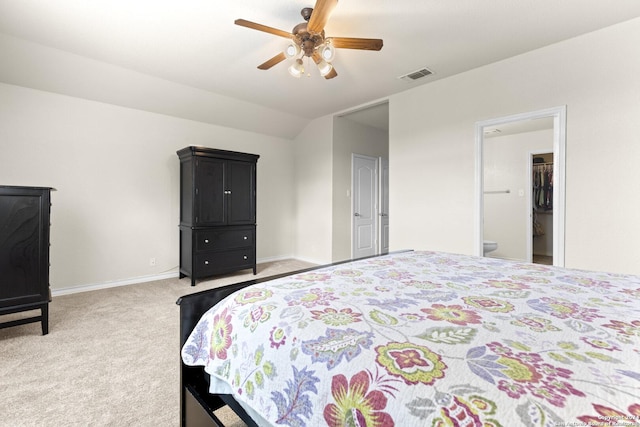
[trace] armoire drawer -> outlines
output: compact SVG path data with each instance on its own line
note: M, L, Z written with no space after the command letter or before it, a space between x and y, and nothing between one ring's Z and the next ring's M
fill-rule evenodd
M227 251L198 253L195 258L195 275L201 277L218 274L224 271L232 271L244 268L253 268L255 263L254 256L254 250L252 246L246 248L236 249Z
M253 246L255 232L252 227L245 227L236 229L221 229L199 230L195 232L195 246L197 252L234 248L238 248L248 246Z

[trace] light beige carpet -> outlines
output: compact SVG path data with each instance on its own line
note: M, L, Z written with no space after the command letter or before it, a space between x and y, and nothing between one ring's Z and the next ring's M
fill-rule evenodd
M50 305L49 335L42 336L40 322L0 330L0 426L179 426L179 307L174 303L182 295L255 278L250 270L200 282L191 288L189 278L164 280L55 297ZM309 267L308 263L291 260L258 265L258 278ZM230 427L245 426L231 412L222 416ZM10 316L3 316L0 320L9 320Z

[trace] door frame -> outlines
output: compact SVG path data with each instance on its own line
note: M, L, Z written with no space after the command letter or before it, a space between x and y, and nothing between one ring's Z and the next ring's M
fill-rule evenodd
M483 160L484 132L485 128L520 121L548 118L553 118L554 187L553 202L554 210L553 225L554 229L553 244L553 266L564 266L565 260L565 188L566 118L566 105L507 116L476 122L475 127L476 162L475 193L475 204L476 212L475 217L474 244L475 248L474 255L483 256L484 193L484 165Z
M389 240L384 238L385 234L385 228L389 229L389 162L388 158L378 157L378 173L379 177L378 182L378 216L379 218L377 234L378 241L377 250L377 254L385 254L389 252ZM385 241L387 245L384 246Z

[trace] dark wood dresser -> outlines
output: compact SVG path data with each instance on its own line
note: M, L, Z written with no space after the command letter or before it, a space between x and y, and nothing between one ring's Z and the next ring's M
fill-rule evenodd
M51 299L49 283L50 210L51 202L50 194L53 188L39 187L0 186L0 315L40 309L40 316L21 318L0 323L0 329L40 321L43 335L48 334L48 305Z
M192 286L196 284L196 279L251 268L256 275L256 170L258 155L200 147L190 146L177 151L180 161L180 277L190 276Z

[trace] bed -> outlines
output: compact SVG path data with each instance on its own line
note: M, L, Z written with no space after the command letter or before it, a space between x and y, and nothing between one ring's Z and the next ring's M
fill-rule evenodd
M229 404L250 426L564 426L569 425L640 426L640 276L585 271L463 255L425 251L408 251L305 270L285 276L247 282L182 297L179 303L181 307L182 425L197 425L199 417L211 425L222 425L212 411Z

